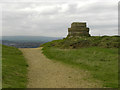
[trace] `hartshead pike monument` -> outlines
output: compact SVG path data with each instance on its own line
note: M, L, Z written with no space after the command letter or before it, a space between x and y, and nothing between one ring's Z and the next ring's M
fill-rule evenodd
M74 22L71 24L71 28L68 28L68 36L66 37L73 37L76 36L74 37L85 36L90 36L89 31L89 29L90 28L86 27L86 22Z

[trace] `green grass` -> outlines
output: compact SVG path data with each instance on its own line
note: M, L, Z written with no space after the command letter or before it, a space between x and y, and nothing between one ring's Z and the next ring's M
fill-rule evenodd
M51 46L50 47L51 43L50 45L51 42L44 44L43 52L48 58L53 60L57 60L66 64L68 64L76 67L81 69L88 70L90 72L94 79L99 80L102 82L103 86L104 87L108 87L117 88L118 86L118 49L116 48L109 48L91 47L76 49L61 49L57 47ZM57 41L60 42L60 41L61 40ZM55 41L54 41L52 42L57 42Z
M13 47L3 46L2 47L2 83L3 83L2 87L5 88L26 88L27 78L27 66L28 66L26 62L24 57L23 56L22 52L18 49Z
M119 48L120 44L119 46L119 41L120 39L119 38L120 36L93 36L89 37L75 37L69 38L69 37L59 40L55 40L51 42L46 43L41 46L45 46L46 45L50 47L52 47L50 46L54 47L52 46L57 47L65 49L68 48L75 49L83 47L97 47L95 46L106 48Z

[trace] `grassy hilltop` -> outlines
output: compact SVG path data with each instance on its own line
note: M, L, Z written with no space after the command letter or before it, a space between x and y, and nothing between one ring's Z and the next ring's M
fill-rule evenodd
M55 47L56 47L64 49L76 49L84 47L94 47L98 46L96 47L109 48L118 48L119 46L119 36L100 36L102 37L98 36L93 36L89 37L75 37L69 38L69 37L59 40L54 40L54 41L43 44L43 46L52 47L50 46Z
M25 88L26 86L27 78L26 74L27 76L27 66L28 66L24 58L22 53L19 49L12 47L10 47L2 45L2 80L3 78L2 82L3 86L1 87L6 88Z
M53 60L56 60L64 63L67 64L71 65L77 68L83 69L88 71L92 74L93 78L101 81L103 85L103 87L108 87L117 88L118 86L118 54L119 40L119 36L103 36L101 37L97 36L94 36L90 37L77 37L67 38L69 37L59 40L55 40L51 42L46 43L42 45L43 49L43 53L49 58Z

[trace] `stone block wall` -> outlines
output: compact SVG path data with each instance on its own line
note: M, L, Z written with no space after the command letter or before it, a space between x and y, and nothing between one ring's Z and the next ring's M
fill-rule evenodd
M84 22L74 22L71 24L71 28L68 28L68 36L72 37L75 36L90 36L89 32L89 28L87 26L86 28L86 23Z

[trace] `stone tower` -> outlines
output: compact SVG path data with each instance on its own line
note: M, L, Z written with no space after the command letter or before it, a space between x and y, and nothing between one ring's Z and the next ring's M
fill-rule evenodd
M68 28L68 37L69 37L78 36L76 37L83 36L90 36L89 32L89 28L87 27L86 26L86 22L74 22L71 24L71 28Z

